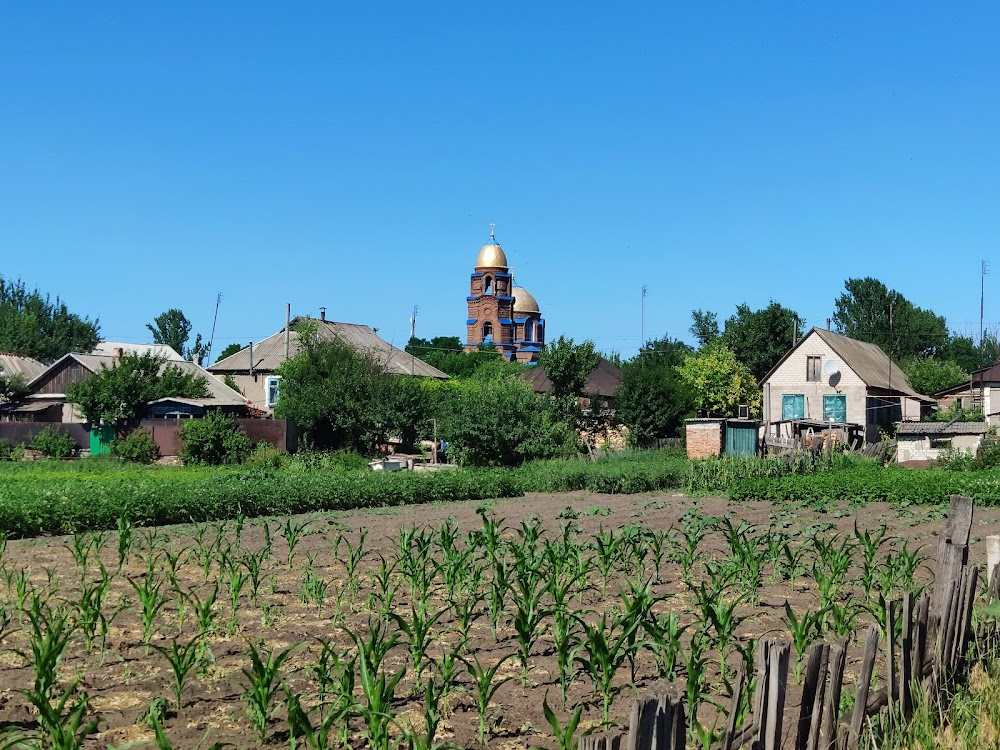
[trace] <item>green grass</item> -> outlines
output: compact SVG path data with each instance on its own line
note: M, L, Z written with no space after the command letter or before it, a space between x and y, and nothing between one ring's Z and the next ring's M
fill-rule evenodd
M629 493L683 486L686 476L684 460L655 453L626 452L593 463L580 460L538 462L513 470L466 469L428 473L373 473L366 470L319 468L294 461L279 469L256 466L234 468L131 466L105 459L87 459L75 462L0 463L0 531L12 537L67 533L114 528L122 514L138 525L157 525L233 518L241 514L249 517L466 500L474 501L519 496L528 491L590 490L607 493Z

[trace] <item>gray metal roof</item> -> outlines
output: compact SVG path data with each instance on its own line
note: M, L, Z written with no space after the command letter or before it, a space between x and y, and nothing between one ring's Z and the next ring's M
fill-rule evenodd
M597 366L588 378L582 393L588 396L614 397L620 387L622 380L621 370L605 358L601 358ZM546 393L552 390L552 385L542 365L536 365L522 373L522 378L528 382L536 393Z
M905 373L875 344L860 341L820 328L814 327L807 333L775 364L761 382L765 383L778 368L810 335L814 334L821 338L868 387L889 391L891 395L898 394L915 398L933 404L934 399L916 392L911 386Z
M298 318L292 323L306 321L316 325L316 335L319 340L339 340L360 352L373 356L389 373L447 379L447 374L381 339L370 326L304 318ZM253 344L253 372L274 372L285 359L284 329L263 340ZM223 374L246 373L250 371L250 346L208 367L209 372ZM300 352L302 347L297 333L292 329L289 338L289 355L294 356Z
M9 375L21 375L28 381L32 380L39 374L45 370L46 366L40 362L31 358L14 354L0 353L0 374Z
M116 349L121 349L123 353L136 354L150 354L175 362L185 360L180 354L170 346L163 344L140 344L119 342L101 341L90 354L112 356L116 355Z
M904 435L980 434L986 434L989 426L984 422L902 422L897 425L897 434Z
M200 376L206 380L208 394L206 398L194 399L203 405L222 406L246 406L247 402L244 396L225 385L222 381L194 362L182 360L178 361L165 361L161 367L161 372L169 367L174 367L184 372ZM59 359L29 383L29 389L69 359L72 359L95 374L103 367L112 367L117 360L114 356L74 353L70 353Z

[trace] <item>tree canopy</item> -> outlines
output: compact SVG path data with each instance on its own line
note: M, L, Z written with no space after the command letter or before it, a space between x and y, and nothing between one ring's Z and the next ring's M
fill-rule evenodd
M629 431L630 443L640 446L650 446L658 439L678 436L684 419L694 411L693 400L678 370L692 350L682 342L665 337L659 340L647 342L640 350L637 356L622 365L622 383L617 395L618 416Z
M758 383L795 343L799 317L796 312L772 300L766 308L754 312L747 304L738 305L736 314L726 320L721 342L748 368Z
M915 306L900 293L891 289L875 278L867 277L862 279L854 278L845 280L845 291L836 300L833 318L839 332L849 337L876 344L894 360L914 356L932 356L948 342L949 334L945 319L931 311Z
M506 360L494 346L480 345L475 351L465 352L459 338L454 336L437 336L429 340L417 337L412 337L404 350L452 377L465 378L474 376L481 367L505 366L512 368L519 367Z
M969 380L969 374L957 362L933 357L924 358L918 357L911 357L901 361L899 365L906 375L912 387L919 393L929 395Z
M99 341L99 323L70 312L64 302L58 297L53 301L48 295L44 295L37 289L29 291L22 281L7 281L0 277L0 350L49 362L73 351L86 352L92 351Z
M167 397L202 398L208 395L207 383L202 376L184 371L173 365L164 366L165 359L149 353L126 353L109 367L103 366L100 371L83 380L71 384L67 389L67 401L77 405L86 420L92 424L106 424L114 427L118 435L124 435L136 426L148 411L148 402Z
M194 342L191 347L185 348L190 336L192 325L181 310L176 308L172 308L155 317L153 324L145 324L153 336L155 343L169 346L184 358L200 363L208 350L208 343L203 343L201 334L197 334Z
M220 353L216 361L220 361L242 350L243 345L236 343L230 343Z
M689 330L691 334L698 342L698 346L704 346L714 341L719 338L720 333L717 316L715 312L699 310L692 310L692 324Z
M737 416L739 404L749 405L751 414L760 416L762 394L757 382L746 366L737 360L735 354L721 343L716 342L686 356L678 371L691 396L695 408L704 410L708 416L732 417Z

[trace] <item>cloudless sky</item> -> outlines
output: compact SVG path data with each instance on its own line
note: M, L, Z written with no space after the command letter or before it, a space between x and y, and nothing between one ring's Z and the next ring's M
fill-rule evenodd
M376 325L383 337L402 347L408 336L411 307L418 304L417 334L464 336L469 274L492 221L520 283L539 300L550 338L561 333L628 355L640 346L640 288L647 285L645 335L687 338L692 308L714 309L722 322L742 301L757 309L774 299L798 311L808 325L824 325L847 277L871 275L941 315L959 332L979 334L980 259L995 259L1000 219L1000 7L994 3L383 3L51 3L6 3L0 9L0 274L62 297L73 311L98 319L107 340L149 341L145 323L167 308L180 307L207 339L218 292L222 292L214 354L228 343L260 339L282 328L286 301L295 314L315 314L325 305L330 319ZM986 279L986 324L1000 321L1000 270Z

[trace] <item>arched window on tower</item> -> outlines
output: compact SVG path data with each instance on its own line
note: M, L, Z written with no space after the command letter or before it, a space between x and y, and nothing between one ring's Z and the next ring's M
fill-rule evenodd
M483 343L492 343L493 339L493 327L492 322L488 321L483 324L482 330L483 336Z
M492 279L490 276L485 276L483 281L484 287L484 294L493 294L493 290Z
M529 318L525 324L524 336L525 340L530 342L534 340L534 321Z

